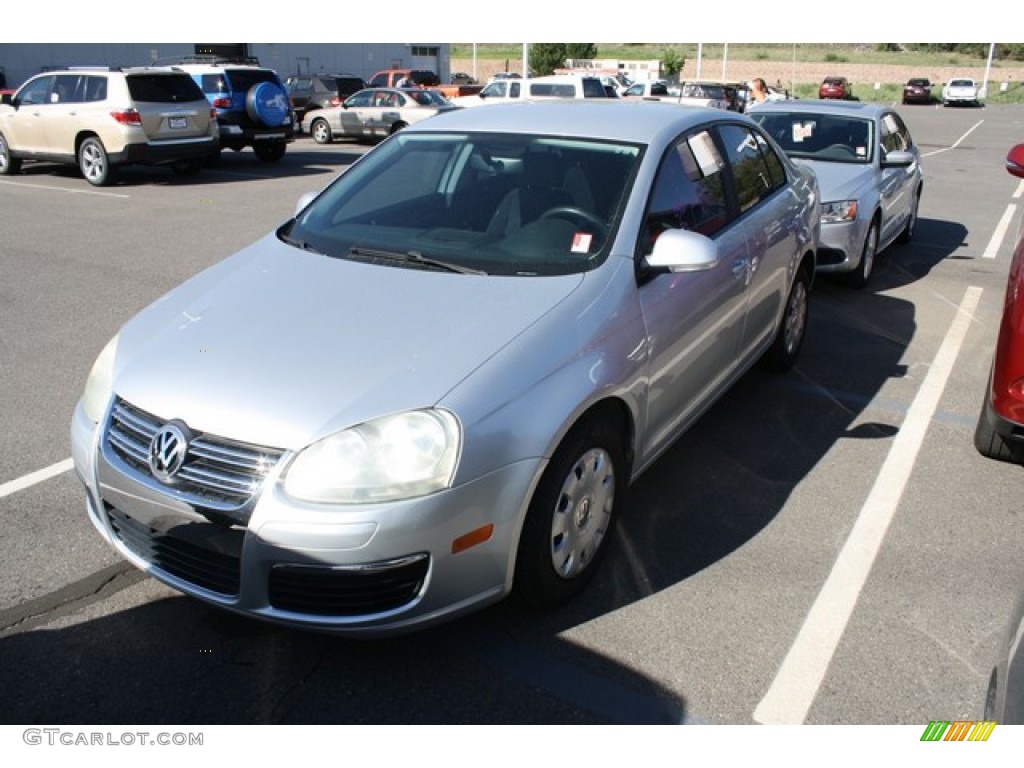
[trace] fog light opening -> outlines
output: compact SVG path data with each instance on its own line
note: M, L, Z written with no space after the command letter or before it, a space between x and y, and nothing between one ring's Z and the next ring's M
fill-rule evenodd
M453 540L452 547L452 554L457 554L485 542L493 536L494 524L487 524L465 534Z

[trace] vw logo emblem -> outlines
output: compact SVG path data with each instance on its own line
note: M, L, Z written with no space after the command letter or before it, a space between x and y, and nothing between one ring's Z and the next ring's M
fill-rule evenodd
M168 423L161 427L154 435L149 445L148 460L151 471L158 480L165 483L171 482L175 474L179 471L185 460L188 447L188 438L184 430L173 423Z

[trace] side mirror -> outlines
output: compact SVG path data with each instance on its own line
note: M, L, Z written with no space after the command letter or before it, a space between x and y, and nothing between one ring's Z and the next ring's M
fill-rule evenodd
M307 192L300 197L295 208L294 215L297 216L317 197L318 193L314 192Z
M651 270L677 273L705 271L714 267L719 262L719 255L716 243L704 235L692 231L680 229L669 229L659 235L650 254L644 259L645 267Z
M7 93L0 95L0 103L5 104L10 106L14 106L14 95L11 93Z
M906 167L912 165L916 160L915 156L911 152L903 151L892 151L883 155L881 167Z

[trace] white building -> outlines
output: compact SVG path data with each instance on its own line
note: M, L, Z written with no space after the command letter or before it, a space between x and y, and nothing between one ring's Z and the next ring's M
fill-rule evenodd
M436 72L443 82L448 82L450 74L450 45L446 43L250 43L228 44L170 43L0 43L0 71L4 72L7 88L15 88L37 72L72 66L108 66L121 67L171 63L184 56L206 54L257 58L261 65L275 69L283 79L291 74L326 73L354 74L367 79L379 70L393 68L427 69Z

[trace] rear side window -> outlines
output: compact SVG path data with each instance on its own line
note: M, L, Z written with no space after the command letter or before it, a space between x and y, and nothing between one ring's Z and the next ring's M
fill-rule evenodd
M84 92L83 101L88 102L97 102L106 100L107 96L108 84L107 78L96 76L87 76L83 78L83 88Z
M571 84L545 83L536 83L530 85L530 92L531 96L574 97L576 94L575 87Z
M583 89L583 95L585 98L606 97L607 95L603 85L599 79L593 78L587 78L582 81Z
M761 148L753 133L744 126L734 125L720 127L720 133L734 177L740 209L744 211L755 205L774 191L784 179L773 180L773 174L763 156Z
M168 75L144 74L130 76L126 78L130 95L134 101L148 103L177 103L203 100L205 97L193 79L187 75Z

